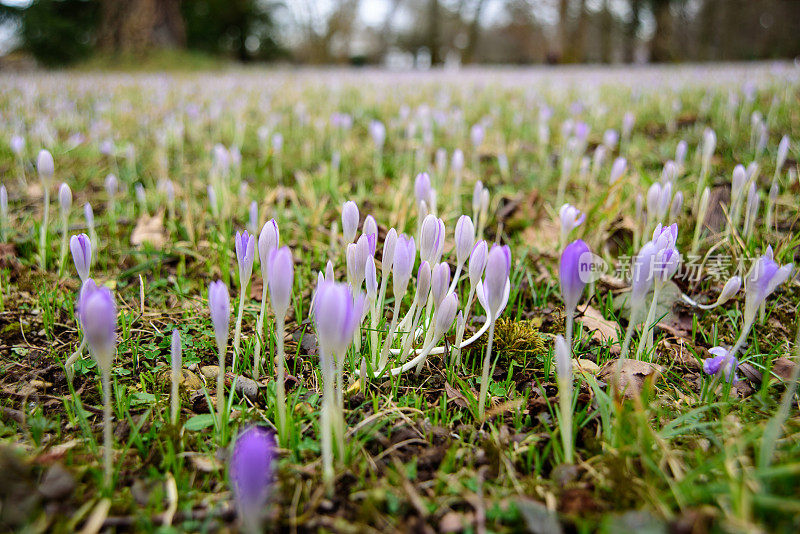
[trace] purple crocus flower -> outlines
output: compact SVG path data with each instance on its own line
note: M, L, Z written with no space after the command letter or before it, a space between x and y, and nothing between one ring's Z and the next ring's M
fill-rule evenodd
M559 210L559 214L561 233L562 244L565 242L568 236L572 231L583 223L585 219L585 215L578 208L566 203Z
M293 261L291 252L288 247L285 246L272 250L268 259L268 280L271 303L276 316L284 316L289 308L293 282Z
M73 235L70 239L70 249L76 269L82 282L88 280L92 257L92 243L87 235L82 233L78 235Z
M434 339L440 339L442 335L447 332L455 319L459 306L459 302L458 298L454 292L451 292L443 298L436 308L434 330Z
M104 187L107 194L110 199L115 196L117 192L118 188L118 181L117 177L113 174L108 174L104 180Z
M251 201L249 208L249 213L248 230L251 234L255 235L258 231L258 221L259 217L258 212L258 203L255 201Z
M627 160L623 157L617 157L613 163L609 179L609 184L613 184L617 182L622 176L624 174L627 167Z
M352 201L348 201L343 204L341 217L342 223L342 229L343 237L346 243L351 243L354 241L358 226L359 218L359 211L357 205Z
M237 511L244 531L251 532L259 532L264 518L266 504L269 498L276 458L276 445L274 436L270 431L258 426L250 426L241 432L234 443L229 465L229 474Z
M235 238L235 247L239 269L240 279L240 284L245 288L251 278L256 248L255 236L250 235L246 229L243 233L237 232Z
M223 282L219 280L211 283L209 287L208 298L209 308L217 345L220 353L224 353L227 347L229 333L230 315L230 300L228 288Z
M444 238L444 224L441 219L437 219L434 215L430 214L423 221L420 232L420 256L423 261L435 262L437 252L443 244Z
M745 289L745 312L744 316L745 324L751 324L755 318L757 311L769 295L789 278L793 271L793 263L780 266L774 261L772 247L768 246L764 254L756 260L746 278Z
M470 132L470 136L471 142L474 148L478 148L482 143L484 139L485 135L485 129L480 123L476 123L478 124L473 125Z
M314 299L315 303L314 317L317 333L318 342L325 355L329 357L332 353L336 353L339 357L343 357L360 323L364 302L363 294L354 297L349 285L334 282L322 281L318 285Z
M417 277L416 299L420 304L420 306L424 305L424 301L427 297L431 287L432 271L429 262L422 261L418 270Z
M417 175L415 179L414 188L415 195L418 205L425 201L427 206L432 207L432 192L431 181L428 173L424 172Z
M703 371L710 376L724 376L727 381L734 383L738 381L736 374L736 370L738 367L738 359L724 347L717 346L708 350L713 356L704 360L703 365Z
M62 216L65 216L71 208L73 199L71 189L66 183L62 183L59 188L59 204Z
M566 246L561 256L559 266L559 277L562 296L568 313L574 312L591 272L592 261L590 247L582 240L578 239Z
M41 180L45 187L49 186L53 179L55 170L54 165L54 160L52 155L48 150L44 149L39 152L37 159L37 169Z
M450 282L450 269L448 263L440 263L433 266L432 273L431 287L433 296L433 300L435 308L438 308L445 296L448 290Z
M78 316L85 338L100 369L104 371L110 370L114 354L116 339L115 335L116 323L116 308L113 297L109 289L104 287L98 287L90 277L83 285L79 296L78 309Z
M385 143L386 133L386 129L383 123L376 120L370 121L369 130L370 134L372 138L374 144L377 149L381 149Z
M453 155L451 161L451 166L454 171L459 171L463 169L465 160L464 158L464 154L462 150L458 148L454 150Z
M469 264L469 277L471 286L476 287L480 280L486 266L488 251L488 247L485 240L480 240L475 245L470 253Z
M392 263L393 283L393 291L396 299L402 298L406 291L416 257L416 248L414 238L401 234L397 239Z
M268 277L268 261L271 251L277 248L280 242L278 225L274 219L270 219L263 226L258 239L258 248L262 278L267 281Z
M463 266L467 260L475 244L475 229L472 219L466 215L462 215L457 222L455 229L455 245L457 261L457 266Z
M362 226L362 234L369 236L373 236L374 241L377 241L378 230L376 221L372 215L367 215ZM374 249L373 252L374 255Z
M18 156L22 155L25 148L25 139L18 135L13 135L10 140L10 147L13 153Z
M480 302L489 313L492 321L497 319L507 303L510 290L510 282L509 278L511 258L510 249L506 244L502 246L495 244L489 251L486 264L484 281L478 284L476 291Z

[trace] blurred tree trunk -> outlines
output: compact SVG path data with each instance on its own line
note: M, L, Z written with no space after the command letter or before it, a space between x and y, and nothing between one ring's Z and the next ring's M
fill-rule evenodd
M672 59L670 48L670 29L671 23L670 4L670 0L651 0L651 4L653 12L655 24L655 29L650 48L650 58L652 62L665 62Z
M569 37L570 45L567 50L566 59L567 62L583 62L585 59L585 45L588 19L586 7L586 0L580 0L578 6L578 20Z
M637 34L640 23L640 15L642 0L630 0L630 20L626 23L625 54L625 61L632 64L635 60L637 43Z
M153 48L184 47L186 42L185 28L180 9L181 0L101 0L100 26L98 33L98 44L101 49L112 52L138 53Z
M428 45L431 61L431 65L437 65L441 63L439 46L440 42L440 27L441 23L440 18L441 13L438 0L429 0L429 15L428 38Z
M569 0L559 0L559 18L558 35L559 33L558 44L559 47L558 54L563 62L570 44L568 41L570 37L568 17Z
M601 40L600 44L601 48L601 57L603 63L611 63L613 46L612 39L615 32L613 27L614 23L610 7L610 0L604 0L603 5L603 9L601 15Z
M463 59L464 63L473 63L475 52L479 38L480 28L480 20L483 8L485 4L485 0L478 0L477 2L469 28L467 45L465 49Z

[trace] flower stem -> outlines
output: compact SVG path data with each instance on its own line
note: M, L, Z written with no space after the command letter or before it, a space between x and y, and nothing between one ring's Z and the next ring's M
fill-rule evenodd
M652 342L654 325L651 325L655 319L655 315L659 293L661 289L657 284L654 288L653 297L651 303L644 325L636 355L636 359L640 360L646 344L648 348L652 346Z
M104 484L107 490L111 490L112 468L112 439L111 416L110 369L101 369L101 376L103 395L103 424L104 446Z
M277 369L276 398L278 417L278 433L280 441L285 443L287 439L285 387L284 337L285 321L285 317L276 317L276 351Z
M481 378L481 385L478 403L478 419L483 420L485 413L485 402L488 391L489 373L491 365L491 356L495 323L494 319L490 317L490 322L487 345L486 355L484 359Z
M232 372L236 374L236 362L239 352L241 337L241 331L243 316L243 310L245 302L246 281L242 281L240 285L240 297L237 318L234 339L233 353Z
M223 414L225 402L224 395L225 356L225 348L219 345L219 363L217 376L216 397L218 420L220 431L223 426Z
M253 363L253 380L258 380L260 371L261 359L262 341L264 337L264 318L266 310L267 287L267 283L265 282L262 289L262 295L260 313L257 321L256 332L256 342Z
M50 194L48 185L44 185L44 207L42 224L40 230L40 269L44 271L46 268L47 244L47 235L49 214Z
M560 418L560 431L564 453L565 463L570 464L573 462L572 414L572 391L573 389L571 380L559 377L558 380L559 396Z

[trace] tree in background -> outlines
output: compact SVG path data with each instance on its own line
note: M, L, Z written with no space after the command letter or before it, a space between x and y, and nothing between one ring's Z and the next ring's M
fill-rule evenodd
M218 55L232 55L242 61L273 59L285 53L276 40L276 27L274 17L274 11L279 8L280 4L256 0L193 0L183 3L182 12L186 28L186 43L188 48Z
M94 36L98 23L99 5L96 1L84 0L35 0L27 9L0 4L0 22L17 24L19 28L19 35L23 48L28 51L43 65L52 66L67 64L86 57L92 52L94 44Z

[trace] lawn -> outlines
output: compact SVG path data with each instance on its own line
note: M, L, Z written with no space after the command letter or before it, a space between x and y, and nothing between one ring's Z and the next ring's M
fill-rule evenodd
M800 530L800 420L796 388L799 285L791 265L800 258L798 161L800 157L800 74L791 63L624 68L484 69L407 73L366 70L230 70L174 74L62 72L7 75L0 79L0 176L7 199L0 225L0 530L21 532L179 531L402 532L795 532ZM261 428L255 453L247 455L243 430ZM248 480L260 487L251 511L246 504ZM646 259L661 270L643 278L636 267Z

